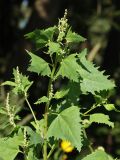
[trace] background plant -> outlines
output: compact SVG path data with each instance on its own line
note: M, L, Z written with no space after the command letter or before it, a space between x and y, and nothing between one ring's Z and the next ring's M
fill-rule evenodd
M34 119L31 123L32 127L26 126L20 126L15 123L15 114L11 106L10 108L9 94L7 94L5 109L9 118L9 123L13 126L13 130L7 139L5 138L1 138L1 144L0 151L0 155L2 159L6 159L6 154L4 151L7 145L7 148L6 152L11 152L11 157L8 157L7 159L11 160L15 158L19 152L23 154L25 159L38 159L42 158L45 160L50 159L55 152L62 139L67 141L80 152L82 157L80 150L84 150L84 147L89 148L88 156L83 155L83 160L92 159L98 159L101 157L106 160L112 159L108 154L104 152L104 149L100 147L94 151L94 146L89 141L87 137L86 130L93 122L98 123L105 124L112 128L114 127L114 123L110 121L110 119L108 115L99 112L92 113L92 111L98 108L103 107L108 111L114 110L118 112L118 111L113 104L109 104L108 100L109 96L109 91L111 91L115 86L112 81L108 80L108 76L104 76L104 72L97 70L100 69L92 63L87 60L87 50L83 49L79 51L77 51L75 46L80 44L86 40L86 39L76 33L72 31L71 27L68 25L66 16L67 12L66 11L64 17L60 19L58 25L44 30L36 30L32 32L25 35L27 38L31 39L36 46L37 50L42 48L49 59L50 63L46 61L39 56L29 51L26 51L30 57L30 64L28 68L28 71L37 73L38 75L47 76L49 77L48 90L46 94L38 99L34 104L38 105L45 102L45 111L42 120L37 120L36 116L32 108L28 99L28 90L33 82L30 82L27 77L21 74L18 67L13 71L14 77L14 82L10 81L6 81L1 85L9 85L13 87L13 93L22 96L28 105L29 109L30 109ZM88 108L82 106L81 99L82 95L87 95L87 94L91 95L94 99L94 103ZM55 88L55 83L61 79L61 78L65 80L64 85L59 89ZM14 142L14 149L11 149L12 142Z

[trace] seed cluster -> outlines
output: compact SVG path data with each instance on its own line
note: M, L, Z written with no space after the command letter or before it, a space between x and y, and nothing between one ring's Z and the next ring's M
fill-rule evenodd
M9 93L7 93L6 103L6 107L7 113L9 117L9 120L10 124L14 127L16 127L16 125L14 121L14 115L12 111L11 110L9 100Z

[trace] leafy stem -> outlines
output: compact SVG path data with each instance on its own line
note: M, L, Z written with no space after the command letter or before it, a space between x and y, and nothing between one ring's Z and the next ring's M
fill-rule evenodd
M55 60L55 65L53 67L49 82L48 87L47 96L49 100L46 104L45 109L44 119L45 121L44 134L44 138L43 153L43 159L45 160L49 159L47 157L47 134L48 120L48 115L49 107L52 97L50 96L51 92L52 83L54 78L54 74L56 70L57 62L57 60Z

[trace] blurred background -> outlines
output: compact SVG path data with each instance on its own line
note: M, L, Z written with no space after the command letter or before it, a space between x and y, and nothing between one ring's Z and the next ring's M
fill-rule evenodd
M117 87L111 94L110 102L115 104L120 111L120 0L53 0L0 0L0 82L11 79L12 75L13 67L19 66L21 72L30 76L30 79L35 81L35 84L31 87L29 99L33 105L37 98L45 94L48 80L47 78L39 77L35 74L27 73L27 67L29 63L29 59L24 49L34 50L34 45L29 41L24 39L24 35L29 32L33 31L35 29L41 29L49 27L54 25L58 23L58 18L61 18L64 14L65 9L69 10L68 11L68 19L69 23L74 31L78 33L87 39L87 40L82 47L87 47L89 52L90 53L88 57L90 61L94 61L98 65L100 65L102 70L106 70L106 74L110 75L112 79L114 79ZM109 113L111 118L115 123L115 128L113 131L109 128L105 127L98 127L90 128L88 131L95 147L98 146L104 146L107 152L111 154L116 157L120 157L120 114L113 111ZM21 98L11 95L11 103L15 104L16 101L19 106L16 112L19 112L21 119L20 124L28 124L32 117L24 102ZM7 135L10 129L7 122L5 122L5 116L0 113L0 137ZM3 106L6 97L6 93L9 88L1 87L0 92L0 106ZM41 108L34 107L35 111L40 113L37 118L41 118L44 105ZM89 97L87 100L88 105L91 104L91 100ZM41 53L44 59L44 53ZM76 153L70 153L74 155Z

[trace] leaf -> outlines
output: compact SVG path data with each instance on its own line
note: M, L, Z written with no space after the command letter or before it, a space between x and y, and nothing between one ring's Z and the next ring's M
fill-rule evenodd
M4 110L1 108L0 109L0 114L7 115L9 114Z
M61 90L56 92L53 98L58 99L65 97L68 93L69 92L69 88L64 88Z
M45 96L44 96L40 98L33 104L37 104L46 103L50 100Z
M67 103L74 104L74 105L78 105L79 101L79 97L81 93L80 90L79 83L73 82L69 82L67 87L69 88L69 92L66 99L67 99Z
M31 82L29 81L27 76L23 75L21 74L23 73L19 73L19 76L16 69L13 69L14 81L16 82L12 82L16 84L13 90L13 91L15 94L27 92L30 87L31 86L33 82Z
M108 111L112 111L113 110L117 112L120 112L118 109L116 109L114 104L104 104L105 109Z
M86 59L86 52L87 50L86 49L82 51L82 53L78 56L79 58L80 64L80 68L79 66L78 72L82 79L81 82L80 86L83 93L85 93L89 92L93 94L95 94L95 92L99 92L105 90L110 90L114 88L115 87L114 83L109 80L108 81L108 76L103 75L104 72L100 72L97 67L96 67L90 62Z
M36 145L38 144L43 144L43 140L40 134L39 134L34 131L29 127L26 127L27 131L27 133L30 137L29 136L30 142L29 140L30 145L38 146Z
M19 136L15 136L12 138L0 138L0 158L2 158L2 160L14 160L14 159L17 155L19 151L19 147L22 143L23 142Z
M72 30L70 28L66 36L66 40L68 43L72 42L70 43L75 43L84 42L86 39L83 37L74 32L70 31Z
M28 158L27 156L28 160L40 160L35 156L34 152L34 148L30 148L28 154Z
M43 30L36 30L25 35L25 36L27 39L31 39L33 42L34 43L36 44L36 48L39 49L45 47L45 46L48 42L48 40L52 40L54 33L56 30L56 26L52 27L51 27L47 29Z
M107 125L113 128L114 128L114 123L110 121L109 120L109 116L102 113L94 113L96 114L91 114L90 117L89 121L91 122L89 123L94 123L92 122L98 123L102 123Z
M47 134L48 138L50 137L54 137L55 139L59 139L66 140L70 142L71 142L72 146L75 146L79 152L81 149L82 145L81 140L82 142L81 137L82 127L80 123L81 121L80 117L79 108L75 106L71 106L73 107L70 107L66 109L59 114L58 115L53 121L49 127L48 129L48 133Z
M29 81L27 76L20 74L22 73L17 73L17 70L15 69L13 69L14 81L15 82L9 81L5 81L7 82L2 83L2 85L7 85L15 87L13 88L13 92L16 94L24 92L27 92L30 87L31 86L33 82L31 82Z
M59 71L58 71L56 76L57 78L60 74L64 79L64 77L68 77L67 78L76 82L78 82L78 75L77 71L79 68L79 66L77 62L76 61L76 57L75 59L76 54L72 54L70 55L64 59L63 60L61 63L61 65Z
M48 46L49 48L48 53L53 54L53 53L57 53L57 54L61 52L62 49L61 48L60 44L58 43L53 42L49 41Z
M36 129L36 133L39 133L40 134L41 138L44 138L44 128L45 128L45 122L44 119L41 119L41 120L37 120L37 123L38 125L36 125L36 123L34 121L30 123L32 124L33 127ZM39 125L39 126L38 126Z
M93 152L82 159L83 160L113 160L107 153L101 150L97 150Z
M51 72L50 68L47 62L38 56L33 54L34 53L32 53L28 51L27 52L31 57L31 63L28 69L28 71L34 72L42 75L43 76L48 75L46 76L50 76Z

